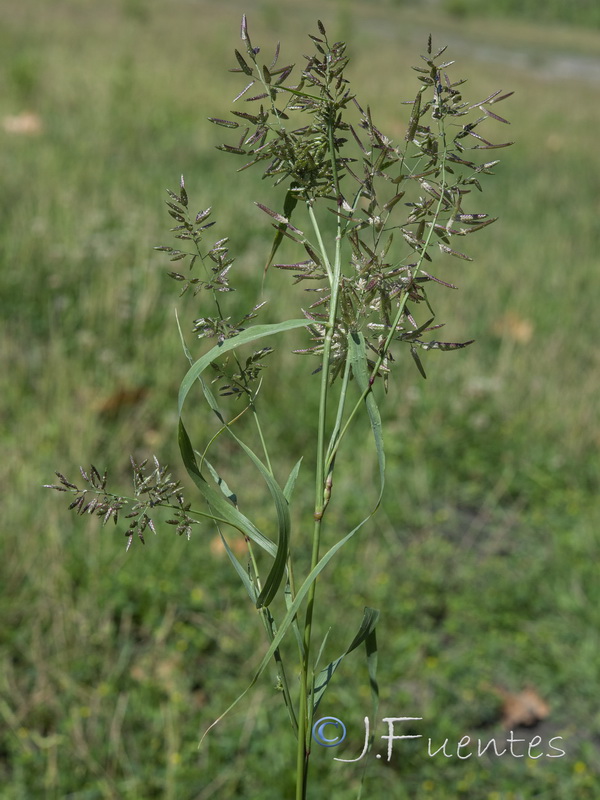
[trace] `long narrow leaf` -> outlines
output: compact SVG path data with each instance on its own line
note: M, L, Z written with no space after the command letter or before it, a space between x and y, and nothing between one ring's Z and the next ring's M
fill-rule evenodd
M252 461L267 484L274 502L278 525L278 540L275 560L267 577L256 603L258 608L269 605L274 598L281 584L285 571L289 549L289 541L291 524L287 499L284 492L274 478L271 472L251 449L236 435L231 426L227 424L214 396L201 376L198 376L207 402L222 423L225 429ZM209 470L222 491L226 496L235 497L232 493L227 495L228 488L209 463L205 461Z
M244 331L214 347L190 367L180 386L178 408L180 423L180 448L184 462L190 475L211 505L215 507L210 497L219 499L221 510L227 520L236 520L229 523L242 530L255 541L274 555L275 560L257 601L258 607L266 606L272 601L282 581L288 554L290 521L287 501L281 489L265 466L245 444L235 437L245 451L253 461L265 479L274 500L278 519L278 544L276 549L272 542L264 537L239 511L229 504L224 507L218 493L206 482L199 469L181 417L183 406L191 387L204 371L215 359L239 346L250 343L267 336L307 326L308 320L289 320L279 323L256 326ZM223 419L213 395L203 381L201 381L205 395L209 403L222 421Z
M295 617L292 621L292 628L297 642L300 659L303 659L304 653L305 651L303 639L299 628L298 621ZM286 607L289 611L292 603L292 595L289 581L286 585L284 593L284 598Z
M374 626L368 633L365 639L365 643L367 658L367 663L370 685L372 700L372 709L373 717L376 718L379 701L379 687L377 679L378 650L377 645L376 630Z
M200 745L213 727L219 723L243 698L256 683L270 662L275 652L295 619L298 612L312 585L334 556L375 513L375 509L351 531L334 545L330 549L321 559L303 582L294 599L290 604L286 613L269 648L263 657L252 680L246 688L220 716L209 726L200 739Z
M318 705L324 694L333 675L345 656L349 654L370 637L374 632L379 616L379 611L366 607L359 631L343 654L323 668L316 677L314 685L313 704L313 710L316 711Z
M277 550L274 562L264 584L256 603L257 608L269 605L275 597L284 576L289 551L290 521L288 502L278 484L269 471L260 460L246 444L231 432L238 443L253 462L266 482L274 502L278 523L278 537Z
M219 474L209 461L205 458L203 462L206 466L211 476L223 495L235 506L237 506L237 496L229 487L225 481Z
M228 556L234 568L246 589L253 603L256 603L258 592L256 587L251 581L247 571L242 566L231 549L223 534L219 530L219 534Z
M188 435L182 420L179 420L179 446L183 462L190 476L218 517L218 521L229 524L257 543L263 549L275 558L277 551L276 545L256 528L253 523L225 498L221 492L210 485L199 470L194 452Z
M245 330L215 346L192 365L184 377L180 386L178 405L178 413L181 418L182 409L188 394L195 381L210 364L222 355L233 350L239 346L251 343L267 336L307 326L311 323L305 319L295 319L272 324L257 325Z
M283 490L283 493L288 503L290 503L295 485L302 461L302 456L296 463L289 476L285 486Z

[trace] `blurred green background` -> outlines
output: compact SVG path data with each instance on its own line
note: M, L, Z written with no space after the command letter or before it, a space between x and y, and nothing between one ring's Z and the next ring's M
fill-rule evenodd
M384 402L389 470L384 507L328 572L319 593L328 614L319 620L321 636L331 624L332 656L352 639L366 603L383 611L379 628L381 704L377 748L385 753L383 716L423 717L412 731L426 738L397 744L392 761L369 757L364 798L476 798L480 800L596 798L599 781L600 540L597 311L600 192L600 31L595 2L495 3L492 17L476 2L235 1L156 0L19 0L0 7L0 301L5 322L0 340L3 516L0 558L0 782L2 798L174 798L178 799L292 797L295 748L272 673L198 746L199 736L247 684L265 648L261 627L209 528L200 525L188 543L167 527L126 553L122 531L67 513L63 496L42 489L58 470L75 477L79 463L108 467L115 487L127 492L130 452L140 459L155 454L183 479L176 447L176 392L186 367L175 324L175 306L186 331L201 313L200 298L178 298L165 258L151 247L170 242L164 200L184 172L192 206L213 206L219 236L230 235L242 310L254 301L272 231L252 200L273 204L268 186L214 148L220 132L205 117L226 117L240 77L230 74L241 14L247 12L254 42L271 47L281 39L283 58L299 62L319 16L332 36L348 41L354 90L392 137L402 138L416 84L413 71L430 32L458 63L453 74L469 78L465 97L481 100L497 88L516 93L501 109L513 123L491 136L516 140L487 184L480 205L500 221L468 243L476 261L451 263L443 276L461 287L433 295L448 340L477 339L468 351L426 355L427 382L420 378L407 351ZM370 709L365 666L357 652L343 664L319 712L344 719L350 735L343 751L314 747L314 797L355 798L365 761L346 765L332 757L354 758L362 748L362 720ZM280 442L282 470L303 451L302 425L312 426L311 362L282 353L270 363L263 400L273 441ZM357 434L340 478L329 536L341 533L375 494L375 464L366 435ZM561 736L564 758L428 757L426 739L455 748L462 736L505 741L510 727L522 738L540 735L544 754L552 737ZM305 301L280 272L266 282L273 319ZM263 497L234 452L230 464L260 522ZM210 429L198 404L197 435Z

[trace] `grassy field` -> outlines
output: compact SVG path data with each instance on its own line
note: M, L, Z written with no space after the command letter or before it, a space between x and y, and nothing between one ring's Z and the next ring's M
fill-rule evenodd
M126 553L123 532L68 514L62 497L41 488L58 469L70 476L91 460L127 492L130 457L159 456L184 481L176 444L176 395L185 367L173 309L186 325L200 314L197 299L178 299L165 259L151 247L170 241L164 199L183 172L193 206L213 206L220 235L230 235L246 306L273 233L251 201L269 201L269 188L214 149L219 133L205 117L225 117L239 84L230 73L241 13L247 11L255 42L282 39L282 49L297 61L318 18L349 43L357 94L394 136L402 137L416 84L412 71L431 31L436 43L448 43L473 97L516 90L506 109L515 146L506 152L482 199L485 209L501 220L470 243L474 264L457 261L445 276L461 288L435 297L448 340L477 339L465 352L428 355L424 382L407 357L384 400L390 476L383 509L334 565L322 598L332 610L332 653L351 639L367 604L383 611L378 633L381 700L377 752L385 753L383 717L421 717L422 721L400 730L425 737L396 744L392 760L368 759L364 798L500 800L596 798L599 781L600 507L598 500L598 368L597 325L600 171L598 160L600 35L591 31L444 15L436 4L332 2L239 2L24 0L0 8L0 174L0 302L5 323L0 339L3 517L0 558L0 795L7 800L38 798L167 798L174 800L253 798L276 800L293 795L294 743L270 675L197 749L201 733L245 687L265 648L262 630L210 527L199 527L189 543L168 528ZM365 764L334 762L360 753L369 706L366 670L357 656L345 663L319 711L345 720L349 735L345 750L314 749L314 797L355 798ZM280 466L288 468L306 446L298 431L311 420L316 398L307 377L313 365L282 352L269 369L270 434L287 446ZM358 432L352 462L341 476L332 522L346 531L364 497L375 497L375 459ZM538 758L455 756L460 737L505 741L511 727L521 740L539 736ZM302 303L277 273L266 287L274 320L281 303ZM538 727L522 728L527 689L537 705ZM250 483L245 501L260 517L262 496ZM451 757L427 755L427 738L435 751L447 738ZM552 737L566 755L550 758ZM208 420L197 418L198 434L208 430Z

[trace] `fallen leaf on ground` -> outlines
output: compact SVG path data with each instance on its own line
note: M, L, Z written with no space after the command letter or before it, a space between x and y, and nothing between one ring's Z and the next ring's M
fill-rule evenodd
M543 700L535 689L530 686L517 693L513 693L503 690L497 690L503 700L502 709L502 725L507 729L512 729L519 726L532 727L549 716L550 706Z
M500 337L505 337L519 343L526 344L531 340L534 332L534 328L533 323L529 320L512 311L508 311L495 322L492 329L495 334Z
M32 135L40 133L42 129L42 122L40 116L34 112L24 112L17 115L10 115L3 118L2 122L2 126L5 132L20 135Z

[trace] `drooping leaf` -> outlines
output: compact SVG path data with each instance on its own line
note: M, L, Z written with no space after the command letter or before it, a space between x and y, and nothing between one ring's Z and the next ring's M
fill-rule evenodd
M181 418L184 403L190 390L198 378L211 363L226 353L244 345L249 344L262 338L295 329L309 326L309 321L305 319L292 319L277 323L261 325L257 325L245 330L215 346L193 364L188 371L181 382L178 401L178 413Z
M277 549L274 562L266 578L259 596L256 601L257 608L268 607L274 598L281 584L285 571L289 550L289 539L291 526L288 502L278 484L270 472L248 446L232 432L238 443L254 463L267 484L275 505L278 527L278 536Z
M278 539L274 561L257 600L257 608L268 606L274 598L282 582L289 552L290 520L288 502L281 488L271 473L256 455L234 432L230 427L226 426L229 433L253 462L267 484L273 500L277 517ZM264 336L301 326L297 319L281 323L263 326L256 326L233 337L216 346L190 368L181 385L179 401L180 427L184 431L181 413L187 394L195 380L199 380L208 403L224 425L224 418L212 393L201 377L202 373L215 358L232 349L237 345L254 341ZM202 477L194 457L192 462L188 454L186 466L196 483L206 496L207 483ZM183 447L187 446L184 434ZM203 481L199 486L199 477ZM228 504L227 509L234 508Z
M225 498L221 492L210 485L199 469L192 445L182 420L179 419L179 446L183 462L190 476L207 501L216 521L222 523L230 525L254 541L263 549L275 558L277 551L276 545L268 538L247 518Z

